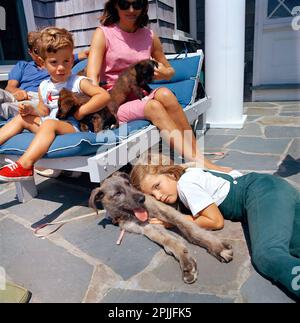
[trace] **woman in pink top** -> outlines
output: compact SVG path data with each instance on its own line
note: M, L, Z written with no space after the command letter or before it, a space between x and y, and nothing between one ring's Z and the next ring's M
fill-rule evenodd
M155 80L170 80L175 72L167 60L163 52L162 45L158 36L146 27L149 19L148 14L148 0L137 0L133 1L121 0L108 0L105 5L104 12L100 20L101 26L97 28L93 35L88 62L87 74L96 85L101 81L106 82L108 90L112 88L120 73L130 65L144 59L154 58L160 65L155 70ZM161 134L166 140L172 144L179 154L183 155L188 160L193 160L203 163L205 168L229 172L230 168L217 166L203 156L198 149L194 135L189 136L183 135L185 131L192 131L184 112L174 94L168 88L159 88L150 93L147 98L142 100L134 99L121 105L118 111L118 118L120 123L126 122L137 119L146 119L152 122L157 128L161 130ZM177 130L181 135L181 140L172 140L170 134Z

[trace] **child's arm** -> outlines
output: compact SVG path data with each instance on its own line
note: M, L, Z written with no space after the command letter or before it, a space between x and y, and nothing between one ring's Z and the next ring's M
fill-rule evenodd
M186 220L196 223L198 225L203 228L211 230L219 230L223 228L224 226L224 219L222 214L219 209L215 203L213 203L200 212L195 216L185 215Z
M199 227L210 230L219 230L223 228L224 226L224 219L221 213L216 204L213 203L200 212L195 216L189 215L184 215L185 219L186 220L194 223L198 225ZM167 228L171 228L173 225L157 219L152 217L149 221L150 224L161 224L165 226Z
M108 92L102 88L96 85L92 84L92 82L88 79L82 79L80 83L80 87L82 92L87 95L91 97L89 101L78 109L74 115L77 120L81 120L84 117L89 114L94 113L100 110L107 105L110 100L110 96Z
M85 59L88 58L89 54L89 50L85 50L83 51L78 53L78 60L80 61Z
M19 88L20 83L16 80L9 80L7 85L5 89L5 90L9 92L14 96L17 101L27 100L30 99L27 92L26 91Z

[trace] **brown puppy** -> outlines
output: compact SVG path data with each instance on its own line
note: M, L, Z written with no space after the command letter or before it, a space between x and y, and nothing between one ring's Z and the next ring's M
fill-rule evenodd
M73 115L78 109L82 105L89 101L90 97L86 95L79 93L75 93L63 87L59 94L58 106L59 108L56 117L60 119L64 120ZM106 107L98 112L89 115L84 118L80 121L80 130L84 132L89 131L89 125L92 125L94 133L96 133L104 129L110 128L112 125L116 124L116 120Z
M150 94L151 89L147 84L153 82L154 76L154 71L155 67L158 67L158 63L156 61L148 59L149 60L143 60L137 63L130 66L125 70L121 73L118 79L113 87L110 92L111 97L111 101L108 105L110 112L115 116L117 116L119 106L125 102L127 98L130 94L134 95L136 98L141 99L145 96L143 90Z
M233 258L233 252L231 246L214 235L210 232L200 228L195 224L185 220L182 214L170 206L160 202L148 195L145 195L136 189L131 185L129 176L125 173L116 172L115 174L105 180L100 187L93 190L89 200L89 205L97 211L96 202L101 201L103 206L108 212L114 223L118 223L121 228L129 232L145 235L151 240L163 246L167 253L172 254L179 261L182 272L183 279L185 283L192 283L196 281L197 277L197 265L195 260L190 254L186 245L182 239L173 235L160 225L149 224L148 219L154 217L174 225L179 229L189 242L205 248L211 254L217 258L220 262L230 262Z

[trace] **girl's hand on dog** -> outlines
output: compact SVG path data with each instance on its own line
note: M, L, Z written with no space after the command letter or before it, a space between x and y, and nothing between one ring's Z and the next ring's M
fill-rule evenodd
M149 223L151 224L162 225L166 228L170 228L175 227L170 223L168 223L164 221L160 220L156 218L151 218L150 220L149 218Z
M33 113L31 112L35 109L34 108L33 106L29 104L21 103L18 107L20 115L23 117L29 115Z

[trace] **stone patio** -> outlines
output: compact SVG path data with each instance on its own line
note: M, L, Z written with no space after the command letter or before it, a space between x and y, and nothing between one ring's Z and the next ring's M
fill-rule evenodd
M224 230L215 233L231 242L234 250L234 260L228 264L221 264L199 247L190 245L190 250L197 260L199 273L197 282L191 285L183 284L178 263L158 246L144 237L127 233L120 247L115 244L119 234L119 228L113 225L102 214L81 221L69 223L52 235L44 239L37 238L33 233L33 228L44 222L70 218L92 212L87 206L90 191L97 185L90 183L88 177L83 174L78 180L61 176L56 179L47 179L37 176L39 196L31 201L24 204L17 203L14 184L0 183L0 266L5 269L7 278L29 289L32 293L31 303L48 302L163 303L244 303L253 302L276 303L289 303L294 301L278 288L256 272L250 262L249 253L241 224L226 221ZM266 103L245 103L245 112L249 117L243 130L219 129L211 129L207 131L204 141L206 151L225 151L226 157L216 163L235 168L243 172L255 171L273 173L284 178L300 189L300 102L270 102Z

